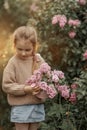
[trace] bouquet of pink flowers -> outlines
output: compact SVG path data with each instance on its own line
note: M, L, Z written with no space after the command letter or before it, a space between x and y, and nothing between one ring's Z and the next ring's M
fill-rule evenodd
M26 81L26 84L31 85L33 87L38 86L40 87L42 91L36 95L36 96L40 98L45 98L43 97L48 98L46 97L50 98L54 98L58 93L59 92L63 98L64 97L66 100L69 96L69 90L67 85L64 85L64 82L62 85L62 83L65 78L64 74L63 72L58 70L54 70L52 71L50 66L46 63L42 63L44 64L41 64L39 69L34 71L33 75Z

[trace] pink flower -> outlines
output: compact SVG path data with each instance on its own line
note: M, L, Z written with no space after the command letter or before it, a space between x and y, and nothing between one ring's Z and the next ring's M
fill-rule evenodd
M59 21L59 25L62 29L64 27L67 22L67 19L65 15L61 15L60 19L57 21Z
M87 49L83 55L84 58L87 59Z
M36 75L32 75L31 78L30 78L26 80L26 84L29 84L30 85L37 82Z
M68 86L64 85L60 85L56 86L58 90L58 91L62 92L64 89L64 91L68 89Z
M64 73L62 71L58 71L56 70L52 71L50 66L46 63L42 63L44 64L41 64L39 69L35 70L33 74L26 82L27 85L31 85L32 87L39 86L41 88L41 93L38 93L36 96L39 98L44 98L48 97L50 98L54 98L57 94L56 88L55 88L58 83L58 88L60 84L58 81L62 79L63 77L64 79ZM59 92L63 94L61 95L64 95L64 93L62 93L62 91L67 91L67 86L62 86L59 91L61 91ZM64 97L67 98L66 94ZM43 91L45 92L42 93L42 91Z
M69 94L70 90L68 87L69 86L63 85L58 85L60 86L56 86L62 97L66 98L65 99L69 98Z
M57 75L55 74L53 75L52 76L52 81L56 83L60 80L59 79Z
M53 26L54 24L58 23L58 16L56 14L54 17L53 15L52 22Z
M63 90L61 93L62 97L66 98L65 99L69 98L69 89L65 89L67 90Z
M40 71L36 70L34 71L34 75L35 75L37 80L41 80L42 76L42 73Z
M70 33L69 31L69 36L70 38L74 38L76 35L77 34L73 31L71 31Z
M53 98L57 95L57 91L55 90L54 86L50 85L47 90L47 95L48 93L49 98Z
M71 93L69 100L70 102L75 103L76 101L76 93Z
M51 67L46 63L42 63L44 64L41 64L40 69L41 73L48 73L46 72L51 71Z
M41 89L46 91L48 88L48 86L46 82L42 81L43 82L39 82L38 85L38 87L39 85Z
M71 87L72 89L76 89L77 88L77 84L72 84Z
M51 72L53 73L51 74L57 75L60 79L65 78L64 75L65 74L61 71L55 70Z
M79 26L81 23L78 19L72 20L73 19L69 19L68 24L71 26Z
M63 28L64 27L66 23L62 21L60 22L59 23L60 28Z
M61 17L61 15L59 14L57 15L58 23L60 21Z
M60 79L64 78L64 73L61 71L56 71L58 72L58 76Z
M56 24L59 23L59 25L62 29L64 27L67 22L67 19L65 15L59 15L61 14L53 16L52 20L52 24Z
M85 5L86 4L86 0L77 0L77 2L81 5Z

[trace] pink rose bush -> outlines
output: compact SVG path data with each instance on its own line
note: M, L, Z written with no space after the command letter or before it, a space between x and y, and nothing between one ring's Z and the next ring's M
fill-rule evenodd
M65 29L65 27L69 28L68 32L68 36L72 39L76 36L76 31L75 31L77 27L79 27L81 23L78 19L73 19L69 18L69 19L64 15L57 14L59 15L54 15L52 19L52 23L53 25L58 24L61 29Z
M63 29L67 30L67 32L68 36L72 39L74 39L75 35L76 37L76 32L77 28L81 25L81 21L77 18L70 18L72 17L68 18L69 17L63 14L57 14L53 16L52 19L52 25L58 25L61 29L62 31ZM85 5L86 4L86 0L77 0L77 5L79 3L81 5Z
M72 103L72 94L70 94L71 91L69 86L67 85L66 85L65 81L65 77L63 72L59 70L51 70L51 68L47 63L43 63L43 65L42 63L39 69L34 71L33 75L26 81L26 84L33 86L31 87L39 86L41 88L42 92L44 91L47 97L52 99L53 98L58 94L60 94L62 98L63 97L66 101L67 99L70 100ZM42 98L40 97L41 93L40 93L36 95L37 97ZM74 98L76 99L75 95Z

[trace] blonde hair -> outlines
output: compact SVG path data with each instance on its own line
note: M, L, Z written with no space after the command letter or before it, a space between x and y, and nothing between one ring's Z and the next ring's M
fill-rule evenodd
M36 50L37 38L37 34L35 28L30 26L22 26L18 28L17 28L13 34L13 41L15 45L17 42L17 41L23 40L21 39L26 40L28 41L28 40L33 44L34 50Z

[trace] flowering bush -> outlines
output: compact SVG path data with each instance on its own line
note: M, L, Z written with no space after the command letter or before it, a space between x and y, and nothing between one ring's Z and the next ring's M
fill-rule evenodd
M64 98L68 98L69 96L69 90L67 86L62 85L65 78L64 75L65 74L61 71L56 70L52 71L50 66L46 63L43 63L38 70L35 70L33 76L32 74L31 78L26 81L27 84L32 86L33 87L38 86L43 90L45 91L49 98L53 98L57 95L57 91L55 90L60 90L58 91L62 93L61 94ZM67 94L64 94L64 91L67 91Z
M32 86L33 87L38 86L42 89L40 90L44 90L47 94L49 98L54 98L55 97L57 93L55 87L54 86L57 81L58 83L58 79L59 81L57 74L55 78L54 76L51 72L51 68L50 67L47 63L43 63L38 70L35 70L33 76L32 74L31 78L26 81L27 84Z
M54 15L52 19L52 24L54 25L55 24L59 24L59 26L62 30L64 28L65 30L64 26L65 27L67 28L69 32L68 33L70 38L74 38L76 34L76 31L77 27L82 23L77 19L70 19L72 18L66 19L68 18L64 15L57 14L59 15Z
M52 71L50 66L46 63L43 63L38 70L35 70L33 75L26 81L26 84L31 85L33 87L38 86L42 89L41 90L45 91L46 95L47 93L46 97L50 98L54 98L57 94L60 94L62 98L63 97L66 100L70 101L71 103L75 103L76 101L76 91L72 91L75 90L76 90L77 86L76 84L72 84L70 87L66 84L65 79L64 73L63 72L58 70L54 70ZM36 97L42 98L46 98L43 96L44 94L43 92L41 96L41 92L35 96L38 96Z
M65 1L57 0L41 0L43 9L39 10L37 14L34 13L33 16L35 17L37 29L41 38L42 48L40 51L46 60L51 62L52 67L53 67L57 69L61 68L65 74L70 87L69 86L70 90L71 99L69 97L69 100L65 100L62 96L58 94L54 99L46 103L46 120L43 124L41 128L41 130L49 130L47 129L54 130L52 129L57 130L57 129L62 130L86 130L87 126L87 115L86 117L87 109L86 110L87 102L87 61L84 59L87 59L87 53L83 53L87 50L87 0L63 0ZM72 101L73 104L71 104L67 101ZM76 104L73 103L75 100ZM52 56L50 54L51 52ZM60 15L60 20L59 18ZM55 49L55 54L54 52Z

